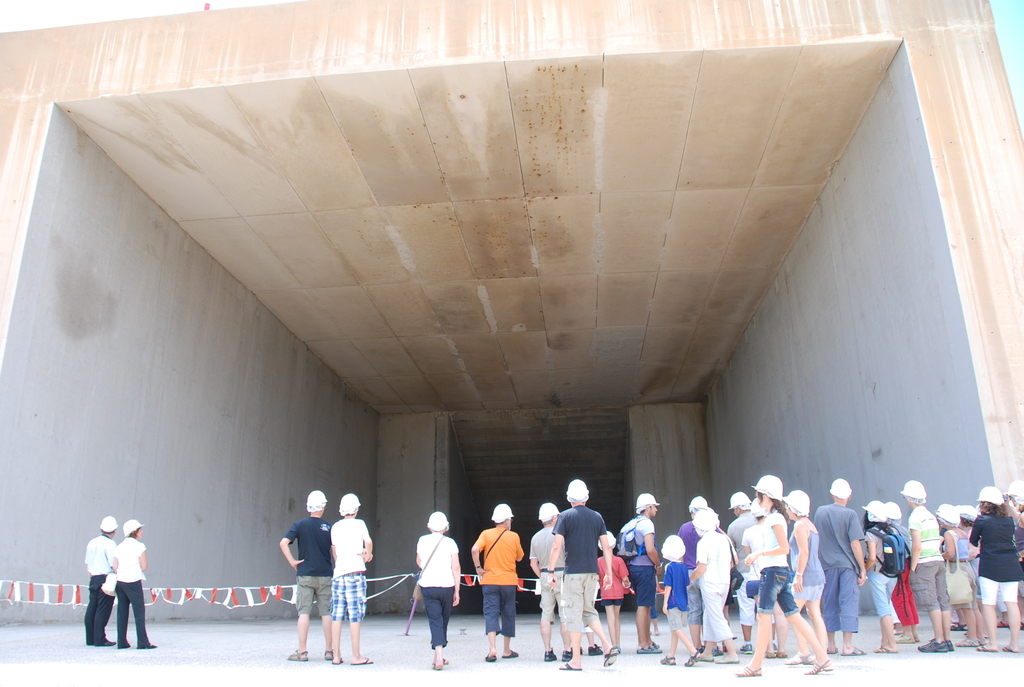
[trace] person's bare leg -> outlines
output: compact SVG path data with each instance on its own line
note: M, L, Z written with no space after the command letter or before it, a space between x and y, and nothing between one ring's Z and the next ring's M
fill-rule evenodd
M853 633L851 632L843 631L843 653L848 655L853 653L857 650L853 643Z
M567 651L571 650L571 639L570 634L565 623L561 621L560 626L560 632L563 644L563 651Z
M827 631L827 649L828 653L834 653L838 652L838 648L835 641L835 631Z
M635 616L635 621L637 630L638 648L643 649L647 648L651 644L650 629L650 606L638 606Z
M503 652L502 656L506 657L510 656L512 651L510 645L512 637L503 636Z
M798 657L809 657L810 653L809 646L804 638L799 633L795 633L798 646ZM799 614L807 604L807 601L803 599L796 599L795 601Z
M310 623L310 615L299 615L297 623L298 641L298 653L307 652L307 645L308 631Z
M973 608L960 612L967 626L967 638L976 642L983 641L982 636L982 627L984 622L979 611Z
M939 609L928 611L929 619L933 628L933 637L936 642L940 642L944 641L945 633L942 626L944 614Z
M822 646L827 646L827 633L826 628L821 611L821 604L820 599L808 603L806 607L808 616L815 634Z
M943 633L941 641L946 641L950 640L951 634L951 610L941 611L941 628Z
M334 656L333 663L341 663L343 659L340 650L340 643L342 632L342 620L331 622L332 632L332 641L331 646Z
M612 645L610 642L608 637L603 628L599 617L590 622L588 626L601 642L603 653L607 655L611 651Z
M1007 646L1012 651L1016 652L1020 650L1019 643L1021 616L1019 607L1013 603L1007 603L1007 621L1009 625L1010 641Z
M895 652L899 650L895 640L894 626L891 615L887 614L880 618L881 638L881 643L880 648L885 651Z
M745 643L750 643L752 634L752 626L746 625L741 625L741 629L743 638Z
M702 646L701 636L702 630L702 625L699 624L695 625L690 623L689 628L691 639L695 646L699 647Z
M995 605L982 604L982 612L985 622L987 638L986 648L993 651L998 650L997 629L997 618Z
M551 627L552 623L547 621L542 621L540 625L540 632L545 651L545 652L552 651L551 643L552 629Z
M605 608L607 616L609 638L613 646L620 646L621 637L620 610L619 606L610 605Z
M325 647L333 647L333 623L330 614L321 617L321 622L325 640Z
M775 612L775 628L777 645L776 650L785 654L786 645L788 641L789 627L789 623L784 613L782 612L780 607L776 603Z
M496 641L497 632L488 632L487 634L489 646L488 656L497 656Z
M815 634L812 626L800 616L795 614L789 617L789 621L796 632L802 635L809 645L814 656L815 663L819 666L823 665L829 660L826 648L819 640Z
M364 656L360 654L360 634L361 622L349 622L351 639L352 655L350 660L351 664L358 665L370 661Z
M752 672L760 671L762 667L762 663L771 640L772 632L772 615L768 613L764 613L758 612L756 616L757 628L756 638L753 656L746 669Z
M434 659L433 664L436 666L444 666L443 647L437 646L434 650Z
M572 657L568 663L572 668L578 669L582 669L581 655L581 645L583 632L571 632L570 633Z

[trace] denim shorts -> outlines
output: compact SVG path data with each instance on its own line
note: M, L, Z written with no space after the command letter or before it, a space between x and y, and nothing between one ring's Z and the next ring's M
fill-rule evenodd
M657 579L653 566L629 566L628 570L630 581L635 593L637 606L645 606L650 607L654 606L657 587Z
M792 572L788 567L772 566L762 570L760 578L757 607L758 613L771 615L774 611L774 605L778 603L786 617L797 613L797 609L792 592L791 578Z

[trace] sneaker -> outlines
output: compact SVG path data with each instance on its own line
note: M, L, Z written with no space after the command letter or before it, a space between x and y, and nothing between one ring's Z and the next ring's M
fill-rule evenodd
M563 650L561 659L563 662L567 662L571 661L573 656L572 651Z
M918 651L925 653L945 653L944 642L938 642L933 639L927 643L918 647Z
M947 640L942 643L943 649L946 652L954 652L955 650L954 646L951 640Z
M603 656L604 654L603 650L597 645L594 645L588 648L587 655L592 657L595 656Z
M558 660L553 650L547 650L544 655L544 662L554 662Z
M655 649L660 651L661 649L660 645L657 644L652 641L649 646L649 648Z
M662 650L658 647L653 644L648 647L644 648L637 648L637 654L661 654Z
M712 652L712 656L716 657L720 657L724 654L723 653L720 649L716 647Z
M751 655L754 653L751 643L745 643L740 649L740 654Z

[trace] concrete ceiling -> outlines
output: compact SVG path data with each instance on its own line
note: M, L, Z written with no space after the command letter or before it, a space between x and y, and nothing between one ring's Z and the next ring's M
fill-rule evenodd
M532 408L701 400L728 359L872 98L898 45L898 40L810 46L563 58L334 75L67 102L59 104L136 183L379 412Z

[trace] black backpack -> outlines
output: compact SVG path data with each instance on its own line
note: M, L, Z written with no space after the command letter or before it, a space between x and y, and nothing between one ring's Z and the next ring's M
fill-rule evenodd
M893 528L877 526L869 530L881 539L881 545L876 553L876 557L880 565L880 573L886 577L897 578L901 576L907 568L909 557L909 547L907 542L901 534Z

